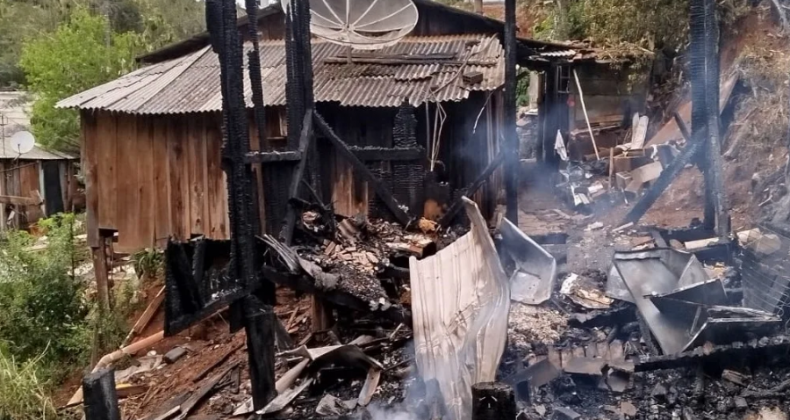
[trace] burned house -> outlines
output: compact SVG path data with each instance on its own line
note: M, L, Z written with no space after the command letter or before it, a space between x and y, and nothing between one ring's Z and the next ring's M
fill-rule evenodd
M503 23L426 0L418 0L420 20L412 33L395 45L372 53L348 52L344 47L316 39L311 43L316 106L327 121L352 148L359 159L393 189L397 199L417 215L441 217L443 205L454 197L458 189L470 184L499 152L504 76ZM229 237L226 183L220 161L222 142L220 71L217 55L212 51L208 34L201 34L140 58L143 68L115 80L61 101L59 107L80 109L82 125L82 156L86 180L90 238L95 238L99 229L118 231L117 249L124 251L164 244L169 236L184 240L196 235L223 240ZM286 53L282 8L275 4L260 11L258 17L265 126L263 130L268 143L261 147L256 122L249 110L251 149L282 150L288 140L286 101ZM322 158L320 177L329 180L318 194L339 213L350 217L358 213L374 216L383 207L367 183L331 150L319 147ZM264 231L275 232L284 215L284 187L261 169L260 161L255 165L258 203ZM501 182L496 178L474 196L487 215L491 214ZM522 39L518 47L527 54L558 46ZM245 75L245 94L248 108L252 108L252 89ZM247 20L239 19L239 33L247 35ZM244 51L252 49L247 36Z
M654 56L651 52L637 48L621 49L594 48L584 43L571 43L563 50L540 52L530 57L528 61L529 67L539 72L530 82L539 84L533 90L538 108L536 118L540 158L555 162L558 158L553 152L557 132L561 133L571 154L579 160L586 156L594 156L595 151L591 141L591 131L598 148L612 148L623 142L624 132L632 127L632 117L635 113L644 114L646 99L648 95L651 65Z

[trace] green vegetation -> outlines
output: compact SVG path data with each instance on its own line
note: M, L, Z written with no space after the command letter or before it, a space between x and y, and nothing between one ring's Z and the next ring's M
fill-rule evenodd
M0 242L0 344L0 420L53 418L53 409L47 393L78 367L88 366L91 360L117 348L128 332L127 318L135 308L130 299L136 293L137 283L133 281L124 281L114 293L114 307L110 314L100 312L93 296L95 292L86 279L73 276L74 268L89 261L87 249L73 240L80 233L77 226L84 226L71 214L62 214L38 222L48 245L35 251L30 250L37 240L29 233L22 231L8 232Z
M134 57L202 31L204 27L203 2L194 0L0 0L0 88L27 88L36 98L31 117L34 132L39 143L50 148L72 152L78 151L78 121L74 110L54 110L54 104L61 99L112 79L135 68Z
M32 360L22 363L17 363L14 358L0 348L0 420L34 420L56 418L55 409L47 393L39 372L38 360Z
M73 110L55 109L54 105L61 99L113 79L133 69L135 53L140 50L141 41L140 36L130 32L119 34L112 33L109 44L106 39L109 29L105 18L91 14L86 10L78 10L51 35L34 39L24 45L20 63L26 74L30 91L36 95L37 99L33 106L31 118L32 127L38 141L46 147L63 150L74 150L79 148L79 125L77 113Z
M40 225L47 235L48 245L45 249L35 252L28 250L35 242L35 238L23 231L9 232L0 251L0 308L0 345L22 362L40 358L44 365L78 362L83 355L80 337L84 335L82 322L88 314L88 308L84 298L85 287L80 280L71 276L72 264L84 258L75 248L71 229L74 225L74 215L64 215L40 221Z

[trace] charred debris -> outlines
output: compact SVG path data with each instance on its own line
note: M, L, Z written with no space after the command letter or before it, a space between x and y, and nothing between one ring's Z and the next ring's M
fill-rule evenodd
M558 187L579 211L627 194L637 200L613 234L638 239L640 244L613 252L604 269L571 270L568 258L555 251L570 237L566 234L528 236L518 223L516 124L509 117L502 150L475 181L448 203L444 218L435 222L415 216L411 204L425 201L423 151L416 141L416 119L406 103L396 117L393 149L351 148L317 112L313 98L308 1L292 1L286 13L288 136L286 147L275 148L261 133L261 151L250 151L244 96L243 60L234 0L206 1L211 46L220 57L225 143L221 154L228 182L231 240L198 238L182 243L171 241L166 248L165 336L173 336L227 309L231 334L245 329L214 349L217 356L188 379L186 391L166 395L160 404L147 410L147 419L221 418L508 419L740 419L750 412L758 418L785 418L790 387L790 339L785 330L790 282L786 265L790 244L790 228L771 224L732 234L722 191L718 112L719 90L717 34L705 29L716 16L713 0L692 0L691 51L694 131L688 132L681 117L676 118L687 146L648 148L637 118L629 145L600 151L590 130L596 158L585 164L571 163L560 134L554 144L563 178ZM688 228L666 230L640 227L637 223L678 172L690 162L704 170L707 190L704 220ZM317 137L334 149L372 189L375 216L340 217L322 194ZM98 369L82 382L87 420L118 418L118 374L127 379L134 373ZM501 165L505 168L506 210L489 222L470 198ZM298 308L285 320L277 316L277 288L309 295L309 330L297 328ZM515 87L515 0L507 0L504 38L507 67L505 93ZM163 362L176 367L194 354L180 346L149 364L138 362L135 373L154 372ZM265 214L259 214L251 165L263 162ZM396 176L388 183L365 162L387 159ZM261 88L252 83L256 125L265 126ZM515 99L506 95L505 115L515 116ZM255 22L256 2L248 0L249 22ZM257 43L253 43L248 62L259 63ZM249 65L250 80L260 80L260 67Z

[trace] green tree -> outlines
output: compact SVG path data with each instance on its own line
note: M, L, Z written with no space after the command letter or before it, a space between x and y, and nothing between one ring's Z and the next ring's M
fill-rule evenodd
M68 21L60 25L54 33L46 33L24 44L20 64L25 73L28 86L37 99L32 108L31 122L33 131L37 139L43 146L55 149L73 151L79 148L79 126L77 113L73 110L55 109L54 105L61 99L114 79L132 70L135 65L134 57L142 49L140 35L130 32L119 34L108 31L108 21L102 16L91 15L86 9L79 9L73 13Z

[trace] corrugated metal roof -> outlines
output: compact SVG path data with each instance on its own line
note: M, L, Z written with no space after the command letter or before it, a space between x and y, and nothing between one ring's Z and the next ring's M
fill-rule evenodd
M15 152L13 148L10 136L8 136L0 144L0 159L10 159L33 160L73 160L77 158L65 153L44 150L41 146L35 145L33 149L30 152L20 155Z
M389 107L398 106L407 98L415 106L425 102L459 101L467 98L470 91L493 91L504 84L504 57L502 45L496 37L484 35L458 35L452 36L407 38L395 45L377 52L374 57L410 56L430 54L446 54L454 59L401 64L326 63L325 58L344 58L348 51L342 46L319 40L313 41L314 85L316 102L337 102L344 106ZM207 46L198 51L179 58L145 67L113 81L65 99L58 103L57 107L122 112L136 114L175 114L221 110L219 64L216 54ZM284 41L262 41L260 50L265 105L285 105L286 63ZM482 72L483 82L471 86L464 83L460 73ZM248 107L252 107L252 94L248 75L245 70L245 96ZM245 51L252 47L247 42Z
M577 53L575 50L566 50L562 51L555 51L543 52L539 54L541 57L545 57L564 58L574 57Z

